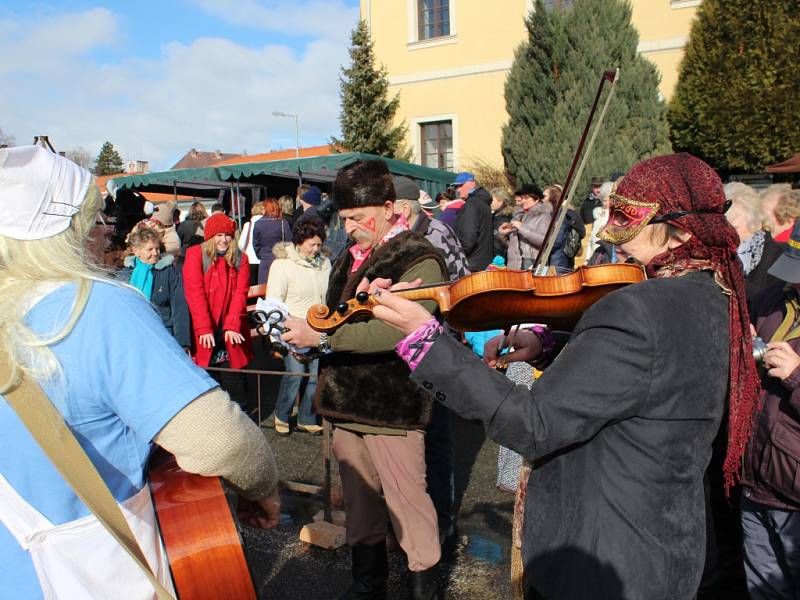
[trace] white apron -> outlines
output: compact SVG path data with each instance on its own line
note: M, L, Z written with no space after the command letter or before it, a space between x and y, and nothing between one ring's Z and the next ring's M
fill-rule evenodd
M74 600L124 598L128 600L151 600L157 597L152 586L138 565L93 514L71 522L55 526L20 496L0 473L0 519L24 549L30 553L45 600ZM174 595L166 557L161 545L148 486L146 484L141 491L119 505L148 562L165 588Z

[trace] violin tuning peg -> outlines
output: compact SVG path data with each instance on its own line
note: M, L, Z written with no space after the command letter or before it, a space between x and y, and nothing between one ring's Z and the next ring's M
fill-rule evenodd
M349 307L347 303L341 303L336 307L336 311L341 315L343 315L347 313L349 309Z
M369 299L369 295L366 291L362 291L357 293L355 297L357 301L361 304L365 304L368 300Z

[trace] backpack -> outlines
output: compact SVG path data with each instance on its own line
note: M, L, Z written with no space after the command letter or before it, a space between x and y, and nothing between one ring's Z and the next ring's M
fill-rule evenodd
M581 251L582 241L580 234L576 228L569 224L562 249L562 251L567 258L574 258Z

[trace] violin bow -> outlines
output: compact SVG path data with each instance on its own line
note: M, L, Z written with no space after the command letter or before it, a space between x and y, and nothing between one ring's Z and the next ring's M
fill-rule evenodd
M596 138L604 120L619 79L619 69L605 71L602 76L586 123L569 171L561 192L557 205L545 236L544 242L535 262L533 270L538 275L546 275L549 261L555 240L566 216L567 211L575 194L576 187L573 183L580 180L593 148ZM608 81L611 86L603 108L599 116L585 153L582 151L595 114L604 85ZM579 158L581 162L576 171Z
M567 176L561 191L554 215L549 224L542 247L532 268L533 272L537 275L546 275L548 270L548 262L552 252L554 243L575 193L574 181L579 181L582 175L600 129L604 120L619 79L619 69L611 70L606 70L601 77L596 94L581 137ZM606 82L610 83L610 90L584 153L584 146L596 112L602 92ZM505 366L506 361L502 360L501 353L512 345L513 336L509 327L504 332L498 348L498 366ZM521 324L515 324L513 335L519 330Z

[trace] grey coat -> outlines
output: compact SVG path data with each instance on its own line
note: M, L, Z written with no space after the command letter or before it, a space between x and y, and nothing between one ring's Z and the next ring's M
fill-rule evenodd
M706 535L703 479L726 400L728 377L728 301L708 273L693 273L678 278L649 280L611 293L584 314L567 345L531 391L478 364L472 353L445 335L439 337L415 371L412 378L436 398L464 418L483 420L489 437L536 463L527 490L523 551L528 587L547 599L689 599L695 596L703 568Z
M512 220L518 220L522 222L522 227L507 234L498 234L498 240L502 243L507 245L507 264L510 269L521 269L523 259L535 260L543 244L546 233L553 214L552 206L549 202L541 201L536 204L526 212L520 209L515 211Z

